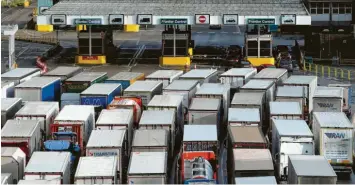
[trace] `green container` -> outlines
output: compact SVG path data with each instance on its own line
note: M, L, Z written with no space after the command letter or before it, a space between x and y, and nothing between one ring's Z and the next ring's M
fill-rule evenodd
M90 86L95 83L99 83L103 82L108 78L107 73L97 72L82 72L77 75L73 76L73 77L68 79L63 82L63 88L64 92L71 93L80 93L87 89Z

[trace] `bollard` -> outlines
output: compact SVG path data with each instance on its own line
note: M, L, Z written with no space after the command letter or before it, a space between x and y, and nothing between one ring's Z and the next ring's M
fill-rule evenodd
M321 69L322 76L324 76L324 66L322 66Z
M339 69L341 70L341 78L344 79L344 73L343 69Z
M328 71L328 77L331 77L331 68L328 66L327 65Z
M309 70L311 73L312 68L310 64L309 66Z
M318 74L318 65L315 65L315 72L317 76Z
M334 70L335 76L333 77L337 78L337 69L335 67Z
M348 71L348 79L350 82L351 78L351 74L349 69Z

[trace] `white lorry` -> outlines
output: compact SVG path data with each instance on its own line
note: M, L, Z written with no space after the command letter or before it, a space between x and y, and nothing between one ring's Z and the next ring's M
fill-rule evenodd
M216 83L218 80L218 71L215 69L193 69L188 72L180 76L179 79L186 80L198 80L201 85L204 83Z
M273 176L261 176L259 177L239 177L235 178L235 183L236 185L241 184L239 185L252 184L260 184L277 185L277 182L275 177Z
M274 101L283 102L299 102L303 114L304 111L305 101L305 88L301 86L279 86L277 89L276 96L276 100Z
M231 108L255 108L259 109L260 115L260 120L264 120L264 113L263 115L264 110L265 98L265 94L262 92L238 92L233 95L233 98L231 102Z
M225 72L221 74L220 73L219 79L222 84L229 84L232 88L236 89L235 88L241 87L248 82L251 78L257 74L257 69L253 68L232 68Z
M263 126L263 124L260 119L260 114L259 109L255 108L229 108L228 125L235 126L247 126L245 125L254 126L258 126L262 128Z
M38 76L40 76L41 73L39 68L17 68L15 69L14 69L5 73L1 74L1 81L11 81L15 83L15 86L32 78Z
M268 80L272 80L278 85L282 84L288 77L288 73L287 69L277 68L266 68L262 70L253 77L253 79Z
M188 123L194 125L192 124L213 125L217 125L218 128L220 126L218 125L222 122L221 117L221 102L219 99L201 98L193 98L188 113Z
M307 124L304 120L277 120L273 119L272 142L272 155L276 165L276 172L278 179L283 180L287 180L288 170L287 172L288 166L288 155L314 155L314 144L313 135Z
M10 98L14 97L14 91L15 83L12 81L1 81L1 98Z
M132 148L132 152L165 152L170 153L169 148L170 150L170 136L168 131L164 129L159 129L155 130L135 130L134 133Z
M146 80L161 81L163 82L163 88L167 87L170 84L175 80L179 78L182 74L183 76L183 71L181 70L158 70L154 72L147 76L146 75Z
M351 111L351 105L353 101L352 97L353 93L352 84L330 84L327 86L332 87L342 87L343 89L343 95L344 101L343 108L343 112L345 112L348 117L350 117L352 112Z
M341 87L328 87L318 86L314 94L313 99L313 112L342 112L343 104L345 104L345 102L343 98L343 88Z
M17 111L19 111L22 106L22 102L21 98L2 98L1 101L1 127L3 127L7 120L12 119L15 115Z
M278 102L274 101L276 102L270 102L270 125L268 125L268 127L271 134L272 130L272 120L276 119L291 120L302 120L303 118L303 113L298 102Z
M163 84L163 82L159 81L146 80L144 81L137 81L124 90L123 95L126 96L140 97L142 99L142 103L145 108L151 100L155 95L162 94Z
M18 184L16 183L23 178L26 164L26 155L20 148L16 147L1 147L1 172L4 173L11 173L14 181L15 179L14 184Z
M315 146L315 154L324 156L330 163L332 165L335 172L343 173L349 176L352 172L352 168L353 160L352 156L353 146L353 138L354 140L353 131L353 126L350 121L343 112L313 112L313 121L312 128L314 136Z

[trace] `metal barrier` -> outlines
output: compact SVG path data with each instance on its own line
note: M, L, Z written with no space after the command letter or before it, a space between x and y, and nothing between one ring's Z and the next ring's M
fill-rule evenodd
M328 77L338 78L339 79L352 81L355 80L355 71L351 70L344 69L336 67L320 65L318 64L313 64L305 62L303 68L304 70L308 72L315 73L317 76Z

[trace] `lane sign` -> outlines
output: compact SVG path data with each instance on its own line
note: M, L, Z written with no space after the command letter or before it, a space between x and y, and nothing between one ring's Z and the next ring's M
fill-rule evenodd
M208 14L195 14L195 24L200 24L209 25L210 23L210 15Z
M188 22L187 19L162 19L160 20L162 25L187 25Z
M206 17L202 15L202 16L199 17L199 22L201 23L205 23L206 19Z

